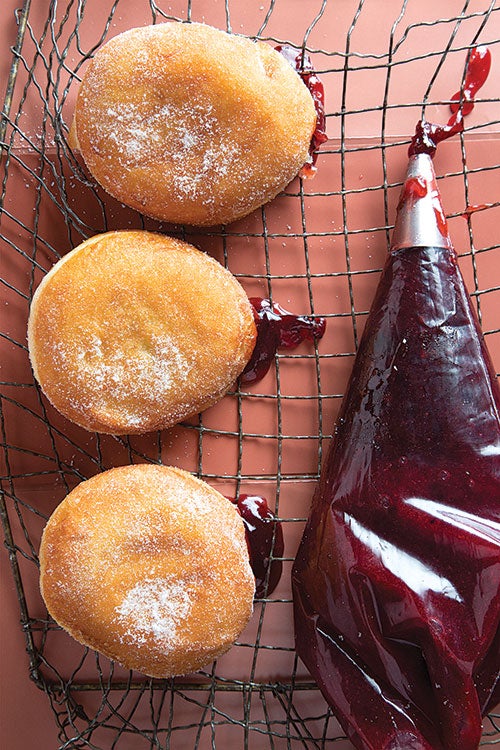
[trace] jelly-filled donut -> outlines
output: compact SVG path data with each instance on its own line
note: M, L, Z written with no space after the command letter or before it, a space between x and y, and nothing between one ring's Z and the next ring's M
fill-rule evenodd
M255 584L249 561L243 522L234 505L206 483L179 469L155 465L140 464L111 469L84 481L71 491L53 513L44 529L40 550L40 587L46 606L53 619L75 639L125 666L150 676L163 678L195 672L229 649L247 624L252 612Z
M113 434L136 434L169 427L215 403L228 391L249 360L255 344L256 332L252 307L242 287L232 274L214 259L190 245L160 234L138 230L109 232L92 237L63 257L47 274L36 291L31 306L28 327L28 347L34 374L47 398L61 414L87 430Z
M70 142L81 154L90 172L101 186L118 200L149 216L170 222L197 225L226 224L249 213L275 196L293 179L306 161L316 122L316 112L311 94L297 73L282 56L267 44L227 33L203 24L171 22L129 30L116 36L99 49L87 68L78 93Z

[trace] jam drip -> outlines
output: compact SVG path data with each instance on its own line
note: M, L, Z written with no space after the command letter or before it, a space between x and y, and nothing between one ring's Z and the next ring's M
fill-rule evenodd
M465 219L468 220L474 213L485 210L492 207L493 204L476 204L472 205L467 205L465 210L460 216Z
M361 750L412 748L418 750L478 750L483 715L500 700L500 459L500 394L488 353L452 248L412 247L390 252L366 325L338 421L334 441L324 467L292 573L297 652L312 674L354 745Z
M326 320L322 318L314 318L310 316L299 316L291 313L282 308L278 303L273 303L268 299L255 297L250 299L257 328L257 339L252 356L240 377L242 383L254 383L261 379L265 376L274 360L277 348L292 349L304 341L319 339L323 336L326 328Z
M236 499L230 498L237 508L244 522L251 567L256 580L256 587L255 598L260 599L271 595L280 580L282 569L282 559L284 546L282 526L270 510L264 497L242 494Z
M309 90L313 99L317 117L315 129L312 136L309 152L309 159L300 172L301 177L312 178L317 170L316 165L319 147L327 141L324 90L323 84L315 72L309 55L303 51L288 45L274 47L297 72Z
M489 49L485 46L478 46L472 50L468 60L463 88L451 97L450 107L452 115L446 125L440 125L421 120L417 124L415 133L409 148L409 155L425 153L433 157L439 143L463 131L464 127L463 118L473 110L475 96L486 81L491 67L491 55Z

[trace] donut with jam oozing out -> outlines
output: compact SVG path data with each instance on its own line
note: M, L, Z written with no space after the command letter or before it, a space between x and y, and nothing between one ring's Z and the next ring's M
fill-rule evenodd
M49 612L57 623L78 641L133 669L154 677L166 678L200 669L228 650L243 630L252 614L255 582L249 562L244 525L234 506L212 487L183 470L160 465L137 464L111 469L82 482L69 493L52 514L44 530L40 548L40 588Z
M311 93L316 111L316 125L309 148L309 159L300 172L300 177L312 178L317 170L316 166L319 147L328 140L326 129L325 96L323 83L314 70L310 56L306 52L288 45L280 45L275 48L299 74L302 80Z
M91 61L80 84L70 142L81 154L89 171L101 186L116 199L146 215L173 223L209 226L228 223L245 216L280 193L309 159L309 150L318 119L312 95L299 76L273 47L199 23L170 22L133 29L119 34L100 48Z

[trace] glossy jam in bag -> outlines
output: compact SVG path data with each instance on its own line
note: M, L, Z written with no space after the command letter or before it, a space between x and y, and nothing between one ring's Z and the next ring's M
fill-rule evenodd
M480 742L482 716L499 701L500 641L500 396L491 363L450 242L430 156L422 153L411 156L390 253L369 315L336 428L336 434L319 483L292 573L297 649L355 747L364 750L475 750Z

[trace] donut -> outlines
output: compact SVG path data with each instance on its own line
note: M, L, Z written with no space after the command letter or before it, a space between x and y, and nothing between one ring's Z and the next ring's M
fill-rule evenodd
M177 468L149 464L138 464L111 469L82 482L66 496L50 517L43 532L40 549L40 587L43 599L52 618L77 641L132 669L153 677L166 678L199 670L229 649L246 625L252 613L255 582L249 563L243 522L233 504L206 483Z
M88 169L98 183L117 200L151 217L173 223L200 225L227 224L247 214L276 196L297 174L306 161L316 122L316 113L312 96L298 74L282 56L268 45L197 23L168 22L129 30L116 36L99 49L87 68L78 92L70 142L81 154Z
M44 278L33 296L28 323L28 349L34 375L46 397L61 414L86 430L112 434L137 434L169 427L217 402L232 386L253 352L256 332L252 307L241 285L220 263L187 243L159 234L139 230L109 232L90 238L59 260Z

